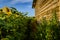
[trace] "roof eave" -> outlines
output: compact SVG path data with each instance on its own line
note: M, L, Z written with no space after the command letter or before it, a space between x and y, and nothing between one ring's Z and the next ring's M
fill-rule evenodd
M36 2L38 0L33 0L32 8L35 8Z

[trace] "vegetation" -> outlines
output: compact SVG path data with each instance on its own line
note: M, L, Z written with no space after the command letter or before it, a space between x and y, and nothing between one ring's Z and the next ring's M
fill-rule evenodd
M29 37L27 35L29 35L27 31L30 30L28 29L30 22L33 19L33 17L28 17L28 16L26 16L27 14L23 14L23 13L19 12L15 8L11 7L10 9L11 9L12 12L13 13L8 15L7 11L6 13L2 12L0 13L0 38L1 40L23 40L26 39L26 37ZM8 10L10 10L8 9ZM7 14L6 14L7 13Z
M15 8L11 7L10 10L11 8L12 14L8 14L10 15L3 13L5 12L1 12L0 15L0 39L3 40L59 40L60 38L59 39L60 35L60 23L57 18L55 10L52 14L53 14L51 20L47 21L44 17L41 22L38 23L36 19L34 17L30 17L26 16L28 14L24 14L22 13L17 11ZM1 8L1 10L2 10L2 9Z
M36 27L37 29L37 33L36 31L34 40L59 40L60 38L60 21L59 23L58 19L56 15L56 11L55 10L52 14L52 18L49 20L47 21L44 17L41 23L39 25L38 23Z

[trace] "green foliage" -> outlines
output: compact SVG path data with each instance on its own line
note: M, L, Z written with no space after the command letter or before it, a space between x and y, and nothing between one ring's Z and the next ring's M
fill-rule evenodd
M35 38L33 39L38 40L59 40L60 38L59 39L60 35L60 21L59 23L58 19L56 15L56 11L55 10L52 14L52 18L50 20L46 20L44 17L41 23L40 21L40 24L37 24L36 28L37 26L37 30L35 34Z
M30 22L28 21L32 20L32 17L25 16L27 15L20 12L16 11L16 9L12 8L11 11L12 9L12 14L10 15L9 16L2 12L0 15L0 39L3 40L23 40L27 38L27 33L26 35Z
M11 8L12 14L11 15L7 15L3 12L0 13L0 39L3 40L59 40L60 38L60 23L57 18L55 10L52 14L52 16L51 20L47 21L44 17L43 19L40 23L39 20L37 23L37 20L33 17L28 17L26 12L26 14L24 14L22 13L17 11L15 8L11 7L10 10Z

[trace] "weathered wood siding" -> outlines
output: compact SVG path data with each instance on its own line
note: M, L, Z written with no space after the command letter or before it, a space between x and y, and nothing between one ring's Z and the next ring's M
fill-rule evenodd
M56 10L57 15L60 20L60 0L37 0L35 8L35 16L37 20L40 20L44 17L46 17L46 21L47 20L51 19L53 11Z

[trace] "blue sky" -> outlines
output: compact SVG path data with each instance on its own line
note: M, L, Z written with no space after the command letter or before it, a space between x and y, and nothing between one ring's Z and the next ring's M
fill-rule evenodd
M11 7L15 7L17 10L25 13L28 12L29 13L28 16L34 16L35 12L33 8L32 9L32 4L33 0L0 0L0 8L1 8L5 6Z

